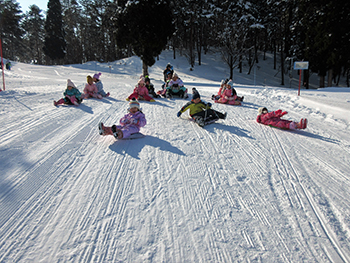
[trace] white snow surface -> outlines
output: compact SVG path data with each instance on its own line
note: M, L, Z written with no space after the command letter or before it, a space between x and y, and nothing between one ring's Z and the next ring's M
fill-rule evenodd
M237 93L245 98L242 106L214 104L213 108L221 112L228 112L227 119L201 128L188 120L188 111L179 118L175 115L189 99L158 99L154 102L140 102L148 123L140 131L147 136L141 139L117 141L111 136L100 136L97 128L100 121L108 125L116 124L127 111L128 105L125 99L131 93L141 73L142 65L139 58L133 57L110 63L89 62L81 65L45 66L14 63L11 71L5 71L6 90L0 93L0 262L350 262L350 89L345 87L301 90L297 95L298 79L296 72L291 88L280 86L271 65L273 59L261 60L255 74L235 73L234 80ZM203 55L203 64L191 71L185 57L172 58L172 52L165 51L150 69L150 76L157 91L161 87L165 65L170 62L189 90L196 87L205 101L211 101L211 95L217 93L221 79L228 78L228 71L218 54ZM61 98L69 77L82 92L88 74L92 74L102 72L101 80L105 90L111 93L110 98L84 100L80 106L53 106L53 101ZM309 120L307 130L285 131L256 123L257 109L263 106L271 110L281 109L288 111L287 119L299 121L302 117Z

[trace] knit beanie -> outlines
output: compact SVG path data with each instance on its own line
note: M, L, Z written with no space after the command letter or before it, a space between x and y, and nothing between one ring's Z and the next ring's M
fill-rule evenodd
M99 80L102 73L97 73L93 75L93 78L97 79L98 80Z
M196 89L197 88L193 88L192 91L193 92L192 95L192 100L194 100L198 98L200 98L200 94L199 93Z
M67 79L67 87L70 87L68 86L75 88L76 88L76 87L73 82L69 79Z
M135 107L139 109L140 111L140 103L134 98L129 102L129 106L128 110L130 110L130 109Z
M260 107L258 110L258 115L264 114L263 113L265 110L267 114L268 111L266 107Z
M90 78L92 81L92 78L89 74L87 77L87 82L89 82Z

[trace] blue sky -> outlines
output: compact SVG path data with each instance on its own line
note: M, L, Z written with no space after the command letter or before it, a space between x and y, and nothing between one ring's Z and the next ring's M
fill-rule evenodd
M47 9L47 6L48 0L18 0L16 1L20 4L22 12L25 13L27 11L29 11L29 6L34 4L38 6L38 7L44 11L43 13L45 13Z

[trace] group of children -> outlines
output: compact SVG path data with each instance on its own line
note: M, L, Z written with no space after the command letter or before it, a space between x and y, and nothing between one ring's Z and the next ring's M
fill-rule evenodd
M164 72L166 83L163 87L162 92L155 93L154 87L150 82L149 76L141 76L133 92L127 99L129 103L128 113L120 119L119 125L114 125L110 127L106 126L102 123L99 123L99 133L102 135L112 135L118 139L128 138L132 135L139 132L141 127L145 126L147 122L145 116L141 110L139 100L144 100L152 102L161 95L167 97L171 97L177 95L182 98L188 98L187 90L184 86L182 80L174 73L170 64L168 64ZM67 80L67 88L64 93L64 97L58 101L54 101L54 105L67 104L79 105L83 99L108 97L110 93L105 93L100 79L101 73L92 76L87 76L87 82L82 95L70 79ZM181 108L177 115L179 117L188 110L191 117L198 125L202 127L208 123L213 122L219 119L226 119L227 113L222 113L211 108L212 104L202 101L199 93L196 88L192 88L192 99ZM257 122L263 124L284 129L305 129L307 126L307 119L302 119L298 122L282 119L281 117L287 114L288 112L280 110L269 112L265 106L258 109ZM239 97L233 86L232 80L225 79L221 83L218 94L211 96L215 103L220 103L232 105L241 105L244 97Z
M67 87L63 94L65 96L58 101L54 101L54 105L56 106L64 104L73 105L79 106L78 105L84 100L82 99L95 98L101 99L104 97L110 97L110 92L106 93L103 88L103 85L100 79L100 77L102 73L95 73L92 78L89 74L87 77L87 82L83 91L83 93L80 92L73 82L69 79L67 81Z
M241 105L242 102L244 98L244 96L241 97L237 96L237 92L236 91L233 87L233 83L232 80L225 79L227 80L222 80L221 83L220 88L217 95L212 95L212 100L213 100L217 103L227 104L234 105Z

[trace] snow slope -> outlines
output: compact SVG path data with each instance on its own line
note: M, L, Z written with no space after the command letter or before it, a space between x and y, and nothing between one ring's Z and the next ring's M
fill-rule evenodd
M107 126L116 123L126 112L128 105L125 99L132 91L141 73L141 61L134 57L111 63L90 62L82 65L58 66L42 66L13 63L13 70L5 72L6 90L0 93L0 262L334 262L350 262L350 97L349 88L334 88L302 90L301 96L297 97L297 80L292 89L279 86L274 72L268 64L272 60L262 61L256 76L235 73L236 91L245 97L244 106L212 105L217 110L228 113L228 119L202 128L187 120L188 112L177 118L176 113L187 101L179 99L157 99L155 103L141 102L148 124L140 130L148 137L137 140L117 141L111 136L102 137L98 134L97 125L102 120ZM218 92L220 80L227 77L228 72L216 54L205 55L203 64L190 71L185 58L172 59L172 52L165 52L150 70L152 81L158 91L161 85L162 72L167 62L171 62L188 88L196 87L204 100L210 101L211 95ZM71 106L54 107L52 101L61 98L69 77L82 92L87 75L100 72L105 91L111 92L111 98L86 100L79 107ZM309 128L301 131L284 131L256 123L257 110L261 105L273 110L280 108L290 113L284 117L295 120L305 117L309 119Z

